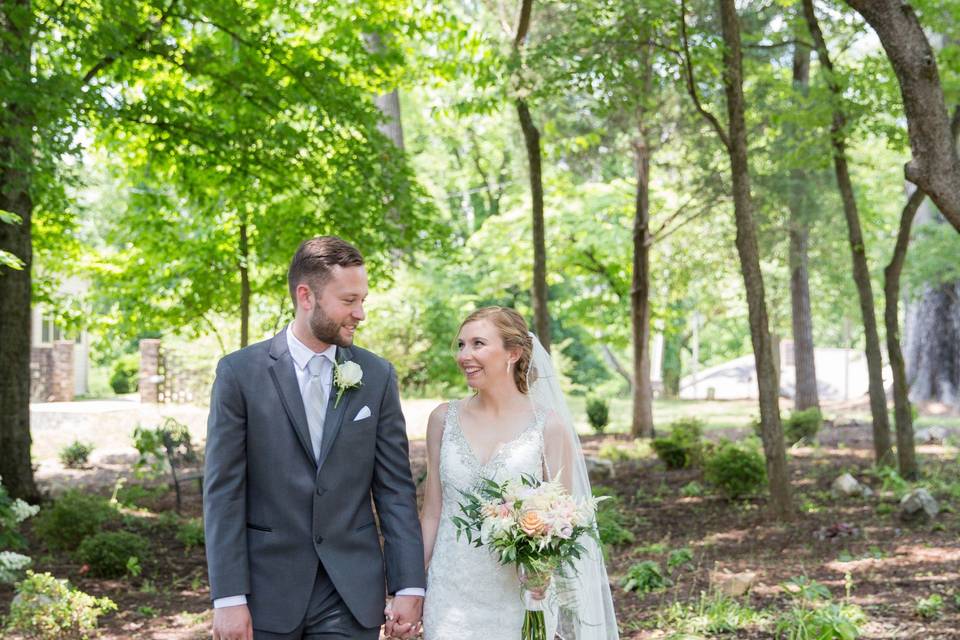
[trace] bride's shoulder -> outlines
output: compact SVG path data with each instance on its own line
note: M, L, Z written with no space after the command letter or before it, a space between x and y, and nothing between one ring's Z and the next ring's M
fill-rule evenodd
M428 440L434 437L438 437L442 434L448 413L455 402L451 401L441 403L434 408L429 415L427 427L427 436Z

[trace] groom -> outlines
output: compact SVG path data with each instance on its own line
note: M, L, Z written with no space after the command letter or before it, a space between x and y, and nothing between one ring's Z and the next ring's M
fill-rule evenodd
M363 306L368 290L363 258L356 248L334 236L305 240L294 255L288 274L289 290L295 306L295 320L273 338L228 355L219 362L211 398L205 461L204 514L208 568L214 608L213 640L340 639L377 640L384 617L385 591L395 595L386 632L401 637L413 635L419 622L425 583L422 541L395 372L388 362L352 344L356 327L365 317ZM377 521L385 542L381 552Z

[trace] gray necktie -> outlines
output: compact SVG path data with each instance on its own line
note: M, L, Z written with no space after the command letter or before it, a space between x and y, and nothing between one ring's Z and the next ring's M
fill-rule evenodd
M307 364L307 369L310 376L304 392L304 405L315 459L319 459L321 447L326 408L329 394L325 384L328 374L329 359L322 355L314 355Z

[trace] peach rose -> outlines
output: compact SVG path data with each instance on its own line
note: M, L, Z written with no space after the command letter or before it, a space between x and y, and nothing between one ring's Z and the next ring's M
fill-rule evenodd
M546 524L543 520L538 512L534 511L525 511L519 521L520 528L528 535L533 536L543 534L546 529Z

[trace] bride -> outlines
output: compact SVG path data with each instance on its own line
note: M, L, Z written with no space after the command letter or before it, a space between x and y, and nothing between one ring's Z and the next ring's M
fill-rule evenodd
M427 432L428 472L421 518L428 575L423 624L425 640L514 640L520 636L525 607L515 566L501 564L487 548L471 546L463 536L458 540L452 517L460 514L461 491L473 490L482 477L500 482L526 474L542 479L559 479L577 499L592 495L579 442L548 355L516 310L488 306L469 315L460 326L456 359L474 395L438 406L430 415ZM587 538L582 559L576 562L576 574L568 577L556 576L538 603L545 611L549 638L615 640L618 633L602 554L596 542Z

